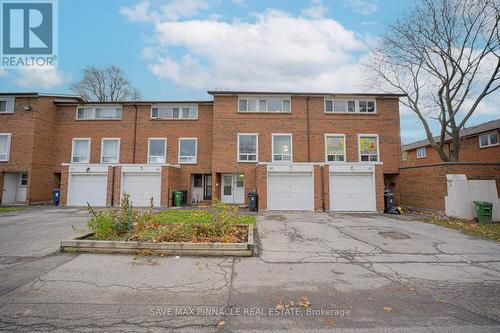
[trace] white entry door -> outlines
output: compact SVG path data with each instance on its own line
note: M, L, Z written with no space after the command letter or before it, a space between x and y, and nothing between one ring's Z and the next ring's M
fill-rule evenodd
M330 209L333 211L376 211L374 181L373 173L330 173L329 185L330 199Z
M221 201L225 203L234 204L240 204L244 203L244 174L221 174L222 182L222 188Z
M154 206L160 206L161 190L161 174L158 172L145 173L131 172L123 173L121 192L129 194L131 202L135 206L149 206L152 197Z
M92 206L101 207L106 206L107 188L107 174L70 174L69 180L67 206L86 206L88 202Z
M314 210L314 197L313 176L312 172L268 172L268 179L267 195L268 199L268 210Z
M26 202L27 196L28 175L27 173L23 173L19 175L19 184L17 193L17 197L16 201L19 202Z
M19 182L19 174L17 173L5 173L4 176L3 185L2 200L2 204L11 204L16 202L17 195Z

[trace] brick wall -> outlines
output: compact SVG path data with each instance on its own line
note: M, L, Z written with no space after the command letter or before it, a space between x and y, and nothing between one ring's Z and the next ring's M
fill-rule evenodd
M439 210L444 210L445 206L444 202L444 198L447 194L446 174L465 174L468 179L496 180L498 194L500 191L500 163L479 163L475 164L455 163L441 163L426 166L406 167L400 169L400 173L398 181L400 190L400 197L401 205L420 208Z

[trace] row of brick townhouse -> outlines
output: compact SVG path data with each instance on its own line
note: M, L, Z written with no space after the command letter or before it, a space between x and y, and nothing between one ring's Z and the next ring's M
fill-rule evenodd
M54 188L60 188L62 203L71 206L84 206L87 202L96 206L117 205L124 193L129 193L134 205L143 206L150 204L163 207L171 205L172 191L187 190L190 203L217 199L229 203L244 204L249 191L258 191L260 209L287 210L374 211L383 209L383 187L395 187L400 161L399 94L349 94L229 91L208 91L213 98L209 101L140 101L115 103L86 101L78 96L40 94L36 93L0 94L0 183L2 204L49 202Z

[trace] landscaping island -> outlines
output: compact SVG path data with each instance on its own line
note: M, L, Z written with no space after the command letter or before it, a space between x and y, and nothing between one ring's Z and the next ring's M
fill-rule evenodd
M152 208L146 209L138 209L131 206L128 196L125 196L119 208L111 208L97 211L89 207L90 217L87 224L90 232L74 239L61 241L61 251L72 252L151 254L156 254L223 256L253 256L253 229L255 222L255 216L239 215L237 207L216 202L212 208L207 210L193 209L173 209L156 212Z

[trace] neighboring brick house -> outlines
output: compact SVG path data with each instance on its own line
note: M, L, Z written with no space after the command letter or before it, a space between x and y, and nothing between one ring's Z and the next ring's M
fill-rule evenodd
M173 190L187 190L189 202L217 199L233 204L244 204L248 192L255 190L259 193L259 204L261 209L292 210L374 211L383 209L383 189L396 181L399 170L400 143L399 130L399 95L381 94L341 94L210 91L214 101L145 101L114 103L89 103L76 96L48 96L37 94L0 94L0 161L0 181L3 185L2 203L50 201L52 189L60 185L63 204L81 206L89 202L95 206L117 205L124 192L129 193L135 205L149 205L151 197L155 206L169 206Z
M460 155L459 161L448 163L442 162L436 150L430 147L428 140L423 140L402 146L402 159L400 173L397 181L398 187L398 199L401 205L416 208L430 209L443 211L445 207L445 197L447 193L446 174L465 174L469 180L496 180L498 194L500 191L500 146L499 141L500 119L462 129L460 133L461 138ZM450 150L450 138L446 138L445 149Z
M500 119L492 121L466 128L463 128L460 132L461 143L460 148L459 162L500 162ZM427 139L402 146L402 167L428 164L441 163L442 161L437 151L430 146ZM451 138L447 137L445 143L445 150L448 154L451 146ZM439 138L435 137L435 141L439 142Z

